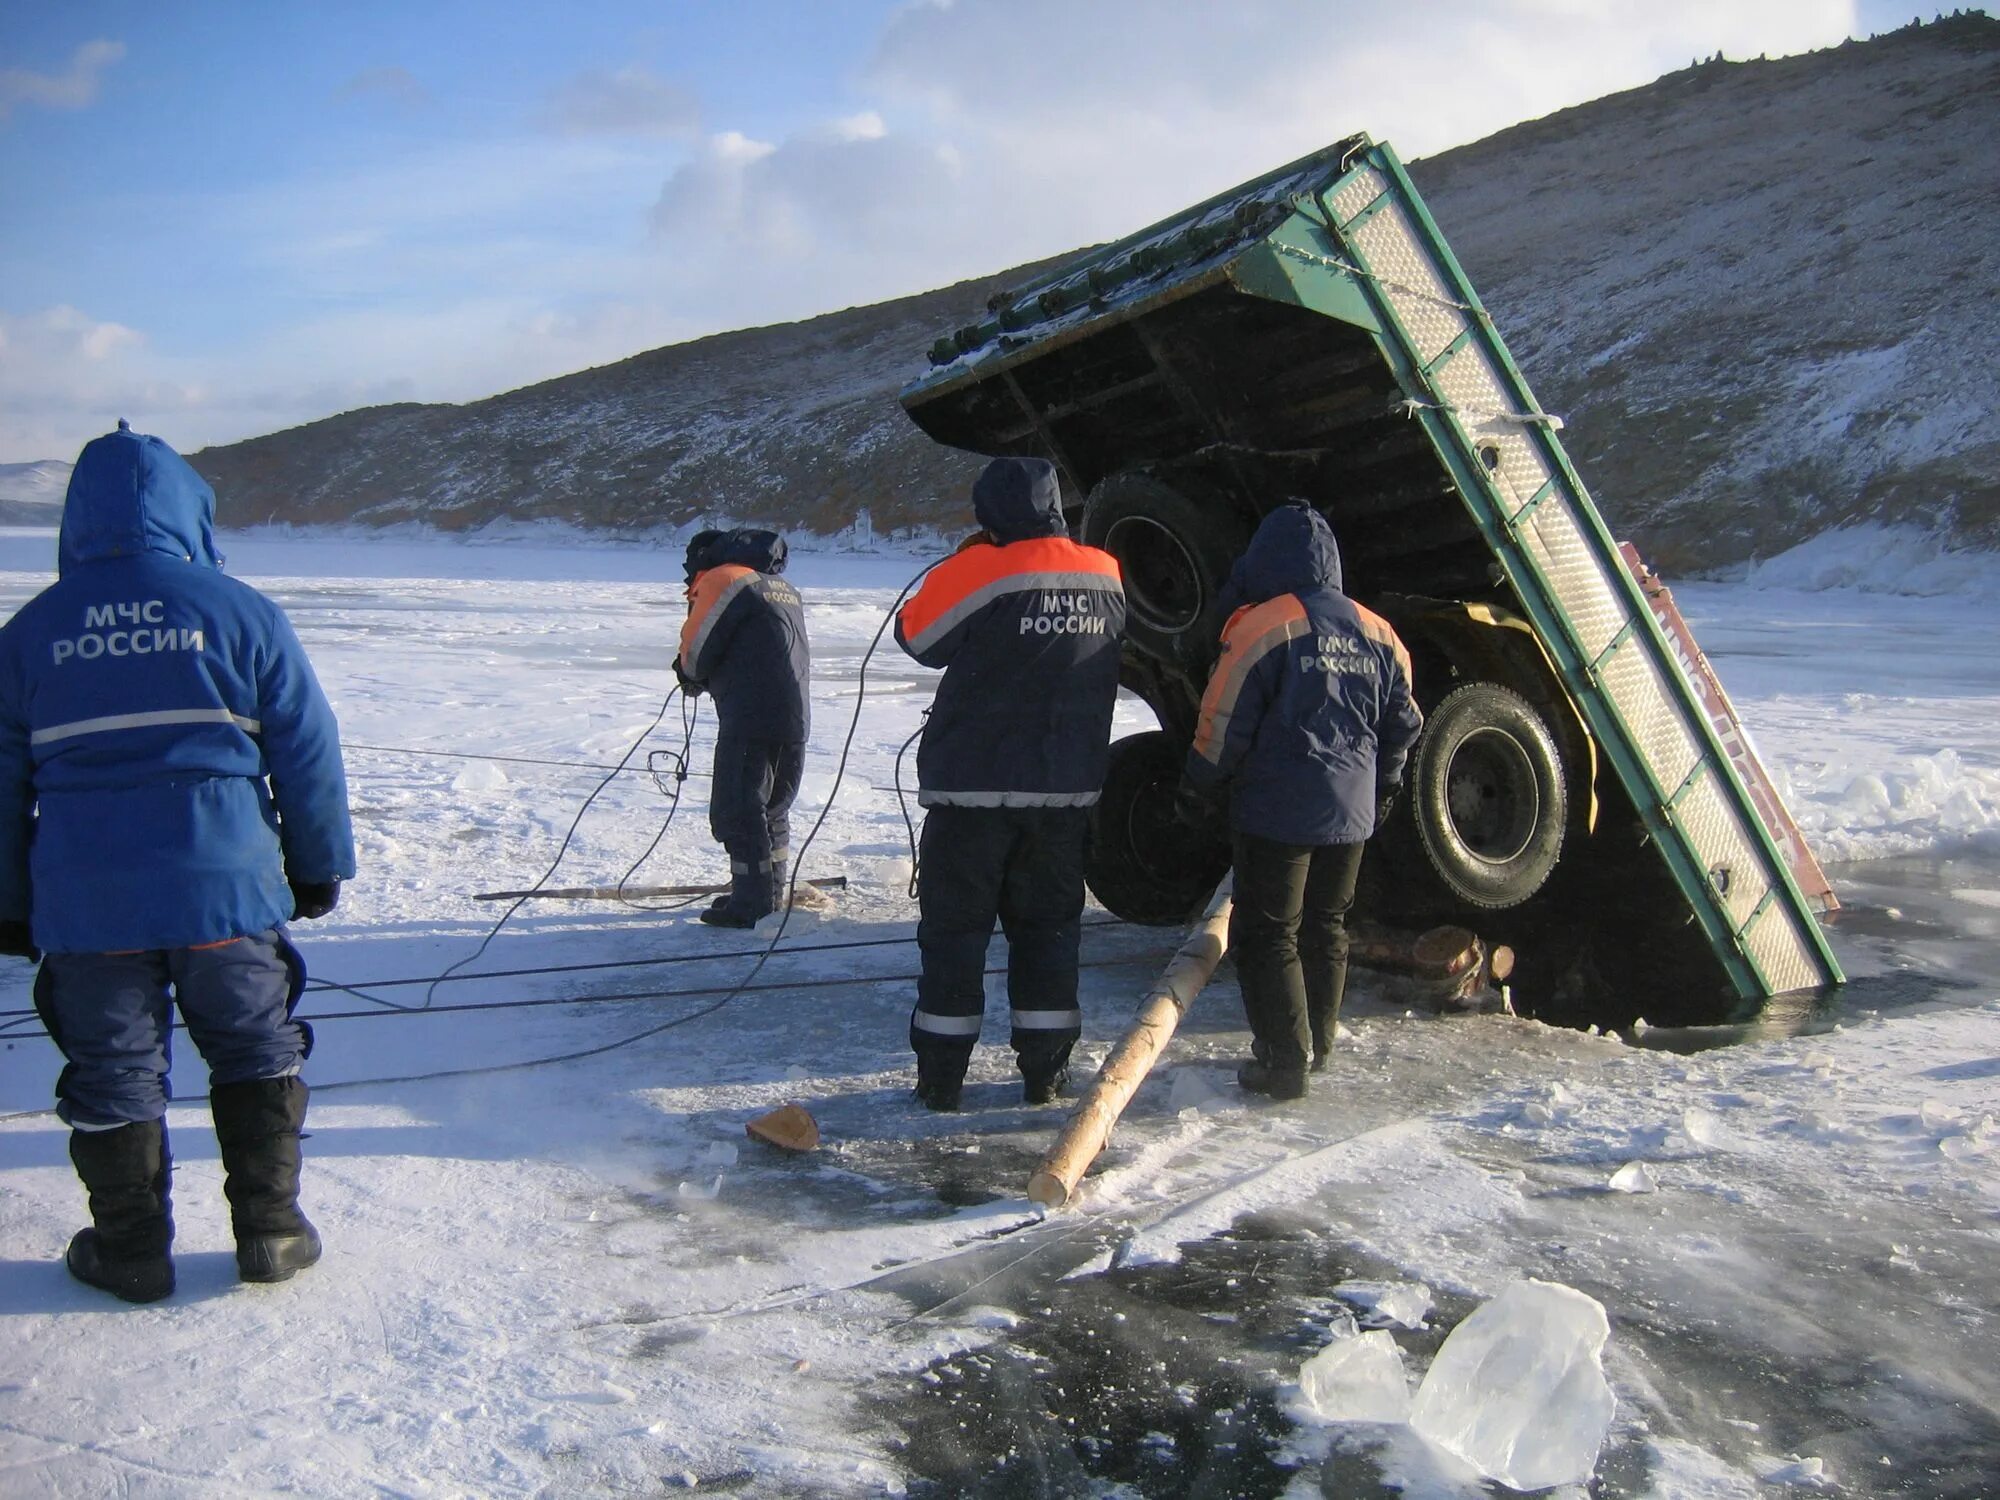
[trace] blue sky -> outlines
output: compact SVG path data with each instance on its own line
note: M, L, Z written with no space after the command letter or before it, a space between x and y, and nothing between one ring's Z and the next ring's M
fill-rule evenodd
M938 286L1116 235L1356 129L1417 158L1563 106L1641 84L1698 56L1795 53L1906 23L1909 0L1406 0L1396 6L1325 0L778 0L528 3L416 0L310 5L254 0L0 0L0 463L66 457L122 415L189 451L383 401L473 399L712 331L782 321Z

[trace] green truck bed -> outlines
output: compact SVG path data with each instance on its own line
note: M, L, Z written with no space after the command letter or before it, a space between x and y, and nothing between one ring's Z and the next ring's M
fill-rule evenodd
M1159 476L1196 505L1246 524L1281 495L1303 494L1327 514L1342 545L1350 594L1487 604L1526 621L1589 741L1594 774L1614 777L1643 833L1632 845L1663 866L1734 995L1747 1000L1839 982L1841 974L1812 907L1561 444L1558 419L1542 412L1401 164L1389 146L1359 135L1064 265L995 299L986 318L943 337L901 399L915 422L941 442L981 453L1036 453L1056 461L1088 532L1092 498L1140 473ZM1176 588L1174 570L1136 570L1127 562L1136 641L1164 724L1180 718L1203 670L1198 638L1216 624Z

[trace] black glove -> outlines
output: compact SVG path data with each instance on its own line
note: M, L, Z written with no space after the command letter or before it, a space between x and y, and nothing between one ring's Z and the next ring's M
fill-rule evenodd
M681 691L687 698L697 698L703 693L703 687L701 683L689 677L676 659L674 663L674 672Z
M1375 828L1379 832L1388 820L1396 805L1402 790L1402 783L1398 781L1379 783L1376 788L1376 805Z
M0 922L0 955L13 956L37 962L42 956L33 943L30 925L23 921L6 920Z
M1184 778L1176 787L1173 797L1172 815L1177 823L1198 835L1213 836L1217 830L1218 810L1214 797Z
M320 882L303 881L287 877L295 905L293 920L310 920L323 917L332 912L338 904L340 883L338 879Z

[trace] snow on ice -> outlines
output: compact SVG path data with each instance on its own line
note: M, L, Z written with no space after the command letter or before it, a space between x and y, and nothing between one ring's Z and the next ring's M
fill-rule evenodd
M85 1210L48 1102L58 1060L31 1017L26 965L0 967L0 1491L75 1496L642 1494L675 1487L780 1495L952 1494L1005 1484L1017 1448L1077 1493L1281 1492L1479 1496L1479 1468L1512 1484L1588 1478L1607 1497L1756 1496L1770 1487L1969 1497L2000 1465L2000 1129L2000 673L1993 588L1945 585L1975 564L1854 538L1676 593L1849 907L1832 936L1853 982L1826 1004L1786 1003L1734 1027L1590 1035L1497 1016L1414 1017L1358 973L1334 1069L1295 1107L1246 1099L1230 1076L1247 1043L1227 964L1125 1116L1074 1212L1044 1217L1023 1194L1062 1112L1021 1106L997 1003L959 1116L933 1117L908 1103L914 912L895 754L917 726L933 679L888 648L859 670L885 610L923 558L795 552L815 640L815 734L794 837L804 877L846 875L848 889L770 934L716 934L669 901L526 902L476 958L503 906L473 896L543 876L588 794L658 715L681 611L678 552L516 529L488 544L402 535L230 535L231 567L286 605L342 718L363 868L332 919L300 928L318 1030L303 1199L328 1243L323 1264L274 1288L237 1284L198 1059L181 1047L174 1129L180 1289L167 1303L131 1309L69 1281L58 1258ZM722 866L705 828L706 717L674 818L646 759L682 743L670 717L584 814L549 884L691 884ZM1102 1057L1180 934L1112 925L1094 909L1084 936L1087 1071ZM1348 1400L1305 1369L1342 1346L1418 1377L1417 1425L1469 1456L1452 1459L1395 1422L1326 1423ZM1529 1431L1469 1355L1556 1330L1521 1367L1553 1382ZM0 606L14 607L48 580L54 535L0 531ZM823 1145L792 1155L745 1137L747 1120L791 1102L812 1111ZM1558 1305L1530 1318L1506 1299L1538 1281Z

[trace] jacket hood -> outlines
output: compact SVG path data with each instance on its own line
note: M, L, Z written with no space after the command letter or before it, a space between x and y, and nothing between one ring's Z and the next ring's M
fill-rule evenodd
M1284 594L1299 594L1321 588L1342 589L1342 570L1338 549L1330 526L1322 515L1300 501L1280 506L1263 517L1245 553L1232 570L1231 584L1241 603L1260 603Z
M728 565L744 566L765 574L775 575L783 572L788 560L788 547L783 537L774 531L755 529L739 529L716 535L707 546L702 564L704 568Z
M214 543L214 491L168 444L156 437L135 433L121 420L118 430L85 444L68 483L59 536L58 570L61 574L81 564L110 557L160 554L219 569L223 560Z
M713 550L718 542L727 536L727 532L711 529L704 529L694 534L687 542L684 559L684 570L685 580L690 586L699 574L715 565Z
M1055 465L1040 458L1001 457L990 462L975 480L972 493L976 520L1002 545L1032 538L1067 534Z

